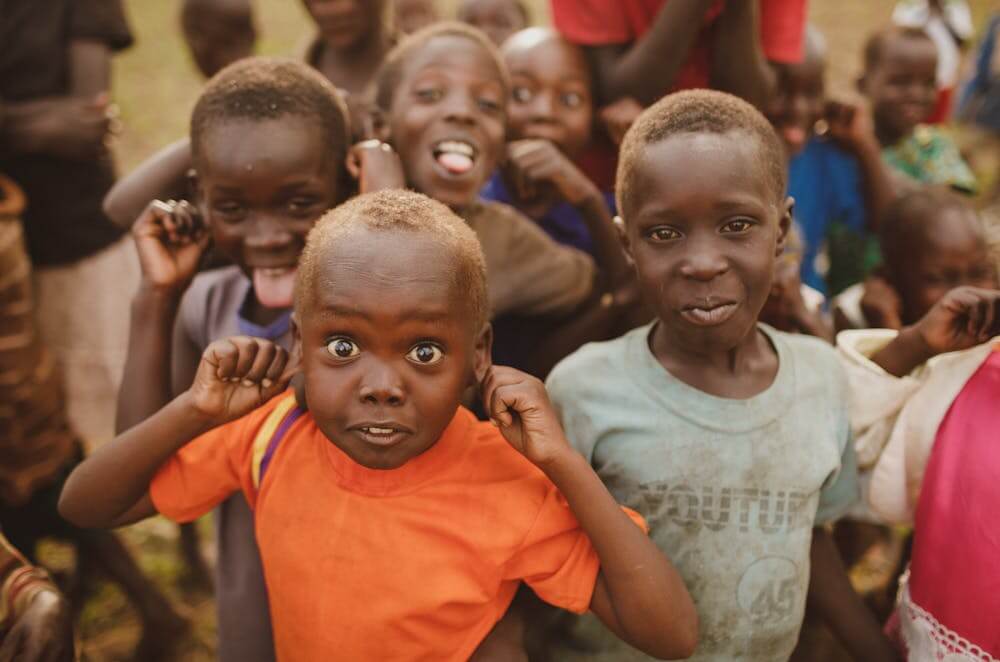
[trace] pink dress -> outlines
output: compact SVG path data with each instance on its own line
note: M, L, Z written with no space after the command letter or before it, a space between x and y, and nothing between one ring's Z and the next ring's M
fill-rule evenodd
M910 574L900 605L900 624L911 662L977 660L993 661L1000 657L1000 351L994 351L965 385L939 427L925 473L915 515L915 534Z

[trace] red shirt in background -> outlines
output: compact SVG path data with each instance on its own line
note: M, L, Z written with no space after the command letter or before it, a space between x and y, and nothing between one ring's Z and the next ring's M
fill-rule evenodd
M596 46L629 43L641 38L650 28L667 0L550 0L553 20L556 27L569 41L585 46ZM762 48L768 60L780 62L797 62L801 60L806 16L806 0L760 0L760 13ZM720 0L706 13L697 39L671 90L709 87L711 32L714 23L721 13L722 5Z
M583 46L600 46L631 43L642 37L650 28L667 0L550 0L552 18L556 28L568 40ZM806 0L760 0L760 18L762 49L768 59L777 62L797 62L801 60L806 18ZM663 92L709 87L713 27L722 10L721 0L706 13L697 38L672 87ZM617 157L606 140L598 139L594 149L587 150L578 163L603 191L613 189Z

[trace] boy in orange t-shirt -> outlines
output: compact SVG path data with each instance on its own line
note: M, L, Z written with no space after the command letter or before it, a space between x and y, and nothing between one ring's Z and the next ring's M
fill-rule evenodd
M361 196L327 214L311 232L298 269L295 306L296 348L291 355L265 340L240 337L214 343L205 351L193 387L158 412L94 454L69 478L59 506L64 516L82 526L120 526L159 512L183 522L200 516L236 490L242 490L251 504L269 592L278 659L315 660L407 659L466 660L503 614L522 579L548 602L579 613L591 609L624 640L656 657L682 658L694 649L697 626L693 603L671 564L617 505L585 460L568 445L540 381L514 370L489 366L491 339L483 257L474 233L445 206L412 191L384 191ZM478 421L459 404L464 390L478 384L495 427ZM300 360L303 380L295 393L284 391Z

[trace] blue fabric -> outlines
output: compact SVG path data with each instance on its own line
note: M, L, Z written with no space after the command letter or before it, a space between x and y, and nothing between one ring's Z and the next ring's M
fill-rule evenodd
M962 113L967 112L968 104L981 99L981 104L975 111L973 121L987 128L1000 132L1000 78L992 77L991 66L992 58L997 47L998 35L1000 31L1000 12L996 12L993 16L986 30L976 58L976 66L972 77L963 89L959 105Z
M562 202L553 206L546 215L537 223L549 236L559 243L575 247L595 257L594 244L584 220L576 209L568 203ZM480 192L480 196L483 200L500 202L517 207L499 172L496 172ZM603 196L612 216L616 213L614 194L604 191Z
M251 300L256 297L251 285L237 315L237 327L240 334L273 341L277 340L290 331L292 310L286 310L277 318L266 326L262 326L248 320L245 315Z
M840 224L858 235L865 235L867 222L861 169L855 158L831 141L814 136L790 162L788 192L795 199L794 218L802 234L803 252L801 267L802 282L827 295L828 289L824 274L819 273L816 262L833 225Z

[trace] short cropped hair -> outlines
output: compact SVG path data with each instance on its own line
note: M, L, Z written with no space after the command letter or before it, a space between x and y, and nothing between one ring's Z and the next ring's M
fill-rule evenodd
M891 25L882 28L870 35L865 44L863 54L864 71L870 71L880 64L883 54L888 43L893 39L911 39L927 41L933 45L933 41L924 29L919 27Z
M523 0L510 0L510 2L520 14L525 26L530 26L532 23L532 18L530 10ZM467 10L466 6L468 2L467 0L460 3L456 12L460 20L465 20Z
M635 205L634 188L639 163L647 147L676 135L705 133L722 135L733 132L742 132L757 140L764 174L777 201L786 195L787 179L784 149L780 140L770 123L758 110L744 100L723 92L700 89L677 92L666 96L643 112L627 132L621 146L616 181L616 189L618 208L626 222Z
M397 232L418 233L440 245L450 254L452 263L446 267L452 279L452 284L465 298L477 330L489 320L489 304L487 288L485 260L478 238L468 225L445 205L422 194L405 190L384 190L358 196L326 213L311 230L300 258L295 289L294 309L299 317L307 314L314 301L314 291L322 263L332 246L339 242L350 242L356 230L363 229L378 232Z
M469 25L455 21L443 21L428 26L402 39L386 56L376 75L374 83L376 107L383 111L390 110L397 89L402 80L403 71L407 62L413 59L416 53L434 39L445 37L456 37L468 39L482 48L494 63L505 91L509 89L508 74L499 50L482 31Z
M320 74L303 63L287 58L263 57L251 57L237 61L218 72L205 86L192 112L190 132L192 154L196 166L201 156L204 136L209 127L217 123L233 119L246 119L260 121L289 116L295 116L318 121L324 132L330 155L338 165L343 162L350 144L350 122L347 107L339 92Z
M977 221L976 211L959 195L944 186L928 186L903 194L890 204L879 224L878 236L884 262L890 271L912 268L914 249L926 242L929 231L947 211L959 211L972 221L972 231L982 235L982 227Z

